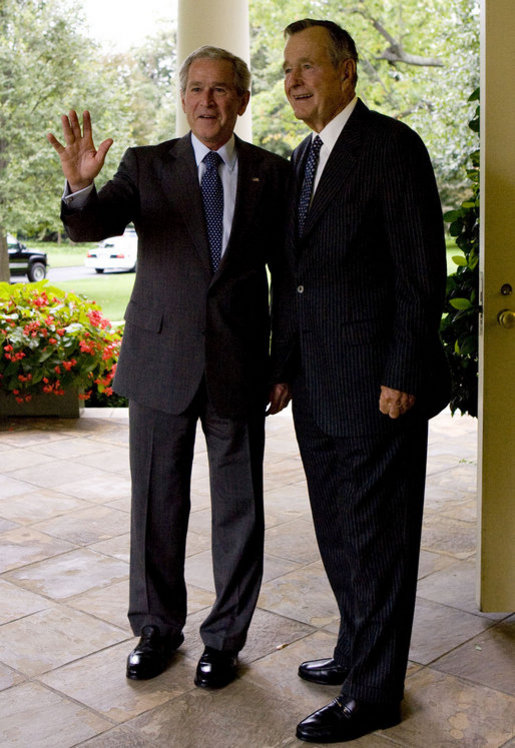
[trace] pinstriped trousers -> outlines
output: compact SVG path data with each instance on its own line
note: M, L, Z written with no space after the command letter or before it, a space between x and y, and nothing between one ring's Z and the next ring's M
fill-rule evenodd
M213 607L199 629L204 645L220 650L238 651L244 646L248 629L256 604L262 577L264 532L262 468L264 444L264 404L257 401L246 418L232 419L219 417L207 397L206 388L202 385L194 401L184 413L175 415L145 407L133 401L129 405L132 494L129 620L134 634L139 635L144 625L156 625L163 634L180 632L185 624L187 608L184 568L187 530L190 510L190 486L196 427L199 419L205 435L209 462L212 523L212 555L216 597Z
M392 703L402 700L414 612L422 521L427 451L427 421L410 413L388 424L387 432L344 438L332 437L321 431L310 412L309 397L300 380L293 389L293 412L296 432L307 481L317 540L326 572L337 601L341 618L338 639L333 655L336 662L349 670L341 691L347 697L373 703Z

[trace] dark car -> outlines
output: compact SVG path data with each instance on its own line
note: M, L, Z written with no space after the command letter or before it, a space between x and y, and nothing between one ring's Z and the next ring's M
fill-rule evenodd
M47 269L47 257L46 253L31 249L11 235L7 235L7 239L10 271L11 276L22 275L26 275L31 282L41 281L45 278Z

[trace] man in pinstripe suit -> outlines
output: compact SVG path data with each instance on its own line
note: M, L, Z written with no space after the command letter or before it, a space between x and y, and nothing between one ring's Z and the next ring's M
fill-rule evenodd
M402 123L369 110L355 95L357 52L351 36L333 22L306 19L287 26L284 69L286 94L295 114L313 130L292 155L298 183L291 202L289 255L294 279L285 303L287 324L276 340L277 381L292 380L295 427L307 478L317 538L326 571L339 606L342 621L333 657L301 663L299 675L310 682L343 685L340 696L299 723L296 736L308 742L340 742L399 723L415 600L426 466L428 420L448 402L448 377L438 332L446 279L445 249L440 202L428 153L418 135Z

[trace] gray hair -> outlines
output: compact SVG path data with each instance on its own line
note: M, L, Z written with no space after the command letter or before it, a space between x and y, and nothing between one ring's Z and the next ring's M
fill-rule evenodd
M193 52L186 58L181 66L179 73L180 89L183 95L186 89L189 70L191 65L194 61L199 59L226 60L233 65L234 75L234 84L238 94L240 96L250 90L251 75L248 67L245 61L226 50L221 48L206 45L199 48Z
M349 33L337 24L331 21L306 18L289 24L284 31L285 39L308 28L319 26L326 29L330 38L329 54L335 69L339 64L348 59L353 59L356 63L356 67L358 62L358 54L354 40ZM353 81L354 85L357 81L358 75L356 71Z

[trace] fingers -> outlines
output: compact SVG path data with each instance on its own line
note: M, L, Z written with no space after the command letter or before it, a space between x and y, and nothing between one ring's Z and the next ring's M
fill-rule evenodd
M53 146L57 153L61 153L65 150L63 145L58 141L52 133L47 133L46 137L49 143Z
M382 386L379 404L380 411L391 418L396 419L400 417L410 410L415 405L415 396L388 387Z
M102 142L98 148L96 156L98 161L103 164L107 153L109 149L113 143L113 139L109 138Z
M291 398L290 387L286 384L275 384L270 391L269 399L270 403L268 408L266 411L266 415L273 415L280 412L282 410L287 406Z

